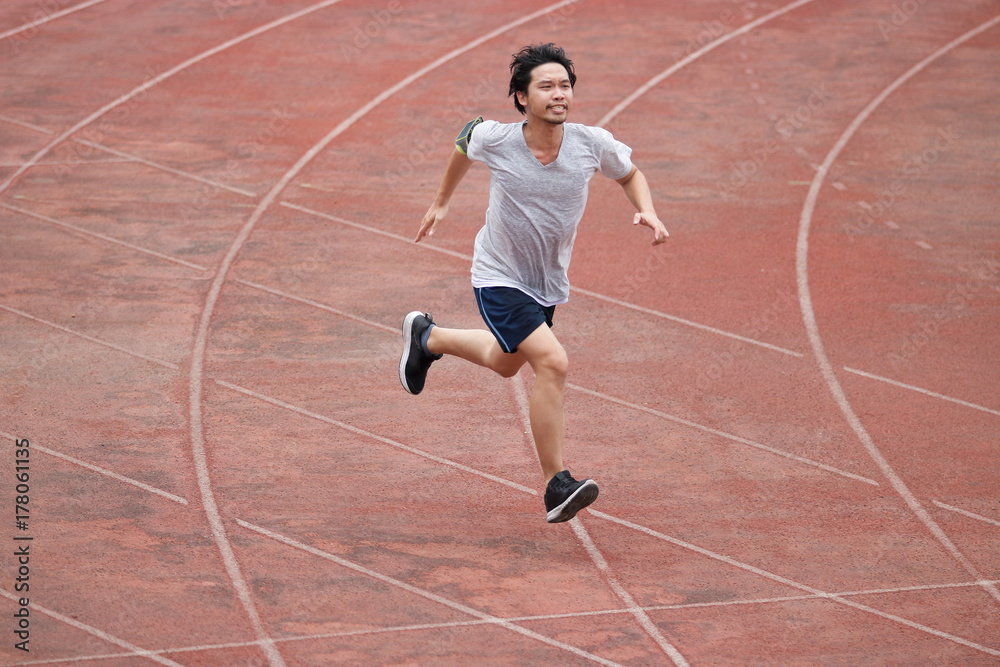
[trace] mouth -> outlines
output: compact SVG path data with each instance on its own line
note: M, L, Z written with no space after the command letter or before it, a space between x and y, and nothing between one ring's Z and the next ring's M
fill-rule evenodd
M548 110L559 113L561 112L563 113L567 111L566 105L551 105Z

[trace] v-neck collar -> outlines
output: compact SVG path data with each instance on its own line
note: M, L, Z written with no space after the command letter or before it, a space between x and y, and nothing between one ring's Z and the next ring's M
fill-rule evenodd
M546 169L557 163L562 155L566 140L567 123L563 123L563 134L557 155L551 162L544 164L536 157L534 153L528 145L524 133L527 120L523 120L519 128L519 132L521 144L531 159L541 167Z

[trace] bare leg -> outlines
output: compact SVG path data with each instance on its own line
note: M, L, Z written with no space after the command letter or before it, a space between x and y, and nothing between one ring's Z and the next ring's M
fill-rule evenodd
M428 350L435 355L441 353L457 356L492 370L504 377L513 377L526 362L532 366L535 378L529 401L529 417L534 441L545 482L564 469L562 458L565 431L564 408L564 393L568 361L565 351L548 326L543 323L519 345L517 353L509 354L502 351L491 332L484 330L449 329L437 326L432 329L427 342Z
M451 329L436 326L431 331L427 343L428 351L434 354L444 354L456 356L492 370L504 377L513 377L527 360L520 352L509 354L504 352L489 331L483 330Z
M542 324L518 346L518 351L525 356L536 375L530 398L530 422L541 469L546 483L564 468L562 457L565 433L564 402L565 382L568 369L568 359L564 349L548 326Z

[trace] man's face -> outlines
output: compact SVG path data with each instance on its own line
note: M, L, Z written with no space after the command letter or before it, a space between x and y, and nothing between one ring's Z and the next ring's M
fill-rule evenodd
M526 116L533 117L551 124L560 124L566 121L573 100L573 91L567 71L563 66L557 63L546 63L533 68L527 94L517 93L519 100L526 110Z

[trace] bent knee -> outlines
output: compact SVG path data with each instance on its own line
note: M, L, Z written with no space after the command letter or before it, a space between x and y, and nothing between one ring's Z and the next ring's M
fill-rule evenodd
M567 354L563 348L560 346L537 360L534 369L536 373L545 373L561 379L564 379L568 373L569 367L569 362Z
M511 378L517 375L520 369L520 365L515 366L507 366L494 369L501 377L506 378Z
M523 357L519 355L504 353L500 352L498 347L497 352L490 360L489 368L504 378L511 378L518 374L520 368L524 365L525 361Z

